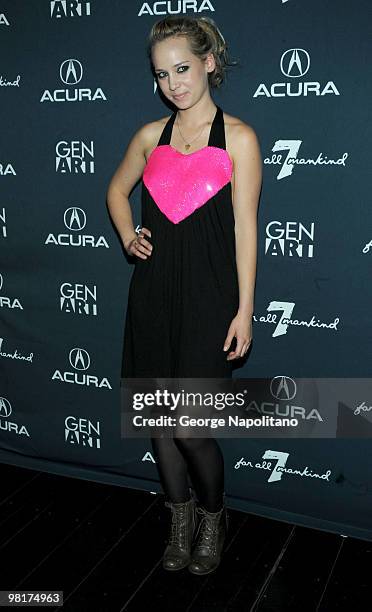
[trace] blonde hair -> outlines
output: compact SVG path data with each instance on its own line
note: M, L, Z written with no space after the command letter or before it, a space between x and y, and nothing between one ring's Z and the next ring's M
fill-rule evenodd
M216 66L214 70L208 74L209 85L213 88L219 88L225 79L226 69L231 66L236 65L236 61L230 63L227 51L227 44L222 34L213 20L208 17L194 17L192 16L180 17L169 16L157 22L152 27L148 39L147 53L150 60L153 46L157 43L171 37L185 36L188 40L191 52L202 60L206 59L209 53L213 54Z

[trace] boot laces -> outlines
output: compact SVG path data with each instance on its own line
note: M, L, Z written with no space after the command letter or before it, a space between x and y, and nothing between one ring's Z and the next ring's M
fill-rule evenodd
M221 513L216 516L212 517L205 513L201 508L197 508L197 510L202 516L200 526L200 535L197 542L196 547L197 551L198 550L205 547L212 550L214 554L216 552L219 528L219 524Z
M186 543L186 520L187 511L186 507L181 507L177 508L169 503L167 501L166 505L172 509L171 533L169 540L169 544L177 546L184 547Z

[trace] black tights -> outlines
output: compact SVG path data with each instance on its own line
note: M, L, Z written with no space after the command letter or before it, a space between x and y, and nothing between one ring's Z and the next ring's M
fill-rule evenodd
M160 479L164 492L171 502L176 503L184 502L190 499L188 476L189 474L200 504L209 512L216 512L220 510L223 502L224 482L224 462L222 452L216 440L212 438L175 438L151 438L152 446L157 463Z

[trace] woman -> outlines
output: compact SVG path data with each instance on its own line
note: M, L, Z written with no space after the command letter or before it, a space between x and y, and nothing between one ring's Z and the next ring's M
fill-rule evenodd
M122 378L173 377L210 377L231 378L233 362L242 358L251 344L257 241L257 210L262 177L261 158L257 137L251 126L224 112L211 98L210 89L222 85L228 64L226 42L212 19L186 16L166 18L154 24L149 37L149 55L160 92L176 108L171 115L145 125L135 133L108 189L108 207L127 253L136 257L136 266L131 280L125 328L122 370ZM194 574L206 574L216 569L219 564L227 528L224 487L224 467L223 456L217 441L209 438L175 437L152 438L152 444L163 489L167 498L165 505L173 510L170 535L163 559L163 568L177 570L186 567ZM133 187L142 176L142 229L137 235L134 229L128 197ZM189 476L198 499L190 497Z

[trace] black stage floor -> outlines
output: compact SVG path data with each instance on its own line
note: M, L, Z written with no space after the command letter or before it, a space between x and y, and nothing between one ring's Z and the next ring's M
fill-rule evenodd
M64 592L64 608L49 607L44 609L74 612L155 612L243 612L254 611L333 612L337 611L360 612L371 609L368 596L372 571L372 543L360 540L262 518L255 515L229 510L230 526L226 548L220 567L213 573L204 577L195 576L186 569L174 573L163 570L161 562L167 536L171 510L164 507L164 495L145 492L43 473L2 464L0 468L1 480L0 529L0 590L59 590Z

